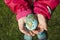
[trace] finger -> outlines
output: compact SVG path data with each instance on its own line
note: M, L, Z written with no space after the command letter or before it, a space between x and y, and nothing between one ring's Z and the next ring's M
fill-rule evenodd
M34 30L32 31L34 34L38 34L40 32L38 30Z
M22 33L30 36L30 34L26 29L22 28L22 30L20 27L20 30Z
M30 32L31 36L35 36L35 35L31 30Z
M44 30L47 31L47 28L45 26Z
M39 32L43 32L44 30L44 28L40 27L39 28Z
M40 30L38 31L43 32L44 30L44 26L40 25L38 26Z
M38 29L39 32L43 32L45 30L40 26L38 26L39 31Z
M45 30L42 28L40 28L40 32L43 32Z
M22 30L20 31L24 34L28 34L27 35L31 36L31 35L28 31Z

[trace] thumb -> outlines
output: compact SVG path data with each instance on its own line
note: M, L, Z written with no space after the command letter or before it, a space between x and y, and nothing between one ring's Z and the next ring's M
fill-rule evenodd
M44 30L47 31L47 28L45 26Z

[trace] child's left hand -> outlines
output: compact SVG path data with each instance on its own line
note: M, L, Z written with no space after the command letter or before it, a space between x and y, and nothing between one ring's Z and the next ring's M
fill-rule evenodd
M37 14L39 24L38 25L37 29L33 31L33 33L38 34L39 32L43 32L45 29L47 32L47 27L46 20L44 16L40 14Z

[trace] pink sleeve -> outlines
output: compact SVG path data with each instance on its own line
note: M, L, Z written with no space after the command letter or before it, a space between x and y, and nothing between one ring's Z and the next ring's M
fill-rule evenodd
M47 18L48 19L52 18L51 17L51 13L49 12L47 7L48 7L52 10L57 7L57 6L59 3L59 1L57 0L39 0L35 2L34 5L34 13L41 14Z
M22 17L26 16L31 13L30 7L29 7L27 2L23 0L4 0L5 4L16 14L16 18L17 20L21 18Z

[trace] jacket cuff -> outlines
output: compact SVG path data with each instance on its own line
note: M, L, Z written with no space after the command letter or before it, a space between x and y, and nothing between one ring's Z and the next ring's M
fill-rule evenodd
M23 11L17 10L16 14L17 12L16 19L16 20L20 20L19 19L26 16L32 12L30 11L32 10L28 9Z
M45 3L52 9L50 10L53 10L58 6L59 2L60 1L55 0L51 1L53 0L44 2Z

